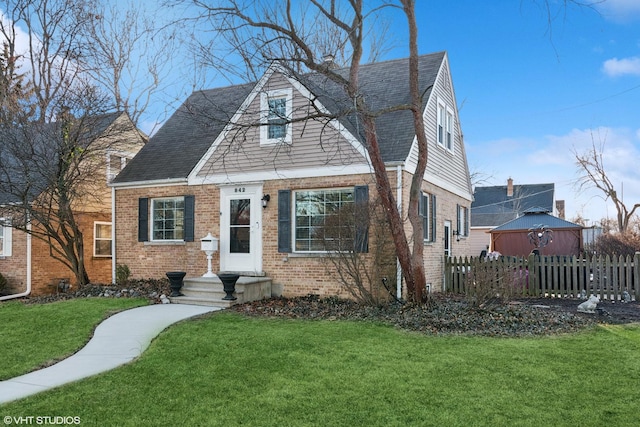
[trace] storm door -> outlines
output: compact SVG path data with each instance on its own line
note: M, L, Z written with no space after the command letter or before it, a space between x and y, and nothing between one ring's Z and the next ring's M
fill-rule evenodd
M242 185L226 186L221 188L220 249L220 265L221 271L228 271L250 273L260 273L262 269L262 209L261 205L262 191L262 185L250 184L252 185Z

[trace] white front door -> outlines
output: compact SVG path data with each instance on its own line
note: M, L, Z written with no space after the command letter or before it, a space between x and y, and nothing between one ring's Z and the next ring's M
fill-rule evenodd
M249 184L245 185L222 186L220 190L221 215L220 220L220 270L230 272L262 273L262 209L261 205L262 191L262 184Z

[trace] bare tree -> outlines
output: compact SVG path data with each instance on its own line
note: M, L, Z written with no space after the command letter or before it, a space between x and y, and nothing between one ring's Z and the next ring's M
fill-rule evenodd
M401 265L410 300L420 301L424 300L426 286L423 257L423 222L418 211L420 192L427 161L427 142L422 115L423 95L418 85L418 61L417 28L414 0L402 0L394 5L384 2L366 9L363 0L344 2L312 0L303 7L296 8L297 3L290 1L281 2L263 1L250 2L230 1L221 6L214 2L195 0L195 4L203 11L201 18L207 19L231 48L226 64L234 60L246 69L249 77L255 80L261 70L274 62L292 75L297 75L301 71L311 71L323 76L340 87L352 107L333 116L325 112L316 111L310 112L315 118L323 114L327 120L354 114L363 130L366 148L374 174L378 195L387 217L397 256ZM368 46L380 44L367 38L369 25L377 19L379 11L393 6L404 12L409 30L409 87L412 102L408 105L396 105L381 111L373 110L365 97L359 78L360 66ZM408 213L411 231L406 233L403 218L399 211L382 156L376 130L376 119L387 112L402 110L411 110L419 148L417 167L411 183ZM327 55L333 58L345 58L347 71L328 66L326 60ZM316 29L319 24L328 31L319 42Z
M116 98L113 92L103 91L109 82L97 80L88 65L95 64L96 54L90 55L86 30L90 23L95 23L95 16L86 12L93 2L79 0L5 0L0 3L5 19L0 20L0 45L4 47L1 66L2 86L13 89L10 96L0 96L0 141L0 203L3 218L11 218L10 226L48 243L50 255L68 267L80 285L90 281L84 263L84 244L80 214L88 209L100 209L107 190L105 173L96 173L105 167L107 150L120 149L125 144L124 137L141 139L130 120L115 120L120 114L116 109L123 106L122 100L129 99L125 90ZM129 50L119 58L118 67L133 59ZM144 105L136 105L138 114ZM106 62L105 67L116 65ZM117 34L123 39L127 34Z
M592 141L591 148L584 152L578 153L574 148L573 152L576 160L576 164L581 175L577 181L577 185L580 191L589 188L595 188L603 193L605 200L610 200L613 202L617 212L617 223L618 231L625 232L628 228L630 222L638 208L640 208L640 203L636 203L629 208L618 194L615 184L611 181L610 177L605 168L603 155L605 146L604 140L597 145L592 132Z
M138 123L140 117L148 108L153 98L169 80L173 52L178 51L177 47L176 26L160 26L156 19L147 13L142 4L130 3L127 8L123 8L121 3L111 3L98 0L84 0L78 21L81 26L83 43L79 46L80 52L78 59L82 61L82 65L93 82L109 93L115 104L114 109L128 113L134 123Z

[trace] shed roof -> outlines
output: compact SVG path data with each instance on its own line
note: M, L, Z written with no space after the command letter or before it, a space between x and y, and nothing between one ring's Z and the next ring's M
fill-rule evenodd
M581 225L573 223L546 213L536 212L532 213L528 213L491 230L491 233L502 231L517 231L528 230L542 224L543 225L555 231L563 229L582 229Z

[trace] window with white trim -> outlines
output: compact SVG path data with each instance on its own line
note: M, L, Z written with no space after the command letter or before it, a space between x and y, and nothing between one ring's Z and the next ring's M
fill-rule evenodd
M443 103L438 102L437 111L437 140L439 144L444 146L444 136L445 124L446 108Z
M94 257L112 257L112 224L109 222L100 222L96 221L94 224Z
M450 109L447 109L446 114L445 123L446 127L445 132L445 147L449 150L453 150L453 114Z
M184 197L174 197L172 198L166 198L152 199L151 204L152 234L151 241L160 241L167 240L171 241L184 239L184 224L185 204Z
M468 209L466 206L458 205L457 214L457 228L458 236L465 236L465 237L469 235L469 222Z
M290 144L292 141L292 128L291 124L293 93L292 89L284 89L282 90L274 90L261 93L260 104L261 113L260 140L261 145L266 145L282 143Z
M106 166L107 174L107 181L110 182L123 170L127 163L133 156L132 154L120 152L108 151L107 154L107 162Z
M342 189L295 191L294 202L295 222L294 226L295 252L353 251L354 241L356 230L354 216L355 199L354 188Z
M437 143L448 150L453 151L453 142L454 120L453 110L440 100L438 100L437 107Z
M7 219L0 218L0 257L6 257L11 256L12 244L12 229Z
M421 193L419 204L419 214L423 220L423 238L424 242L435 242L435 196L428 193Z

